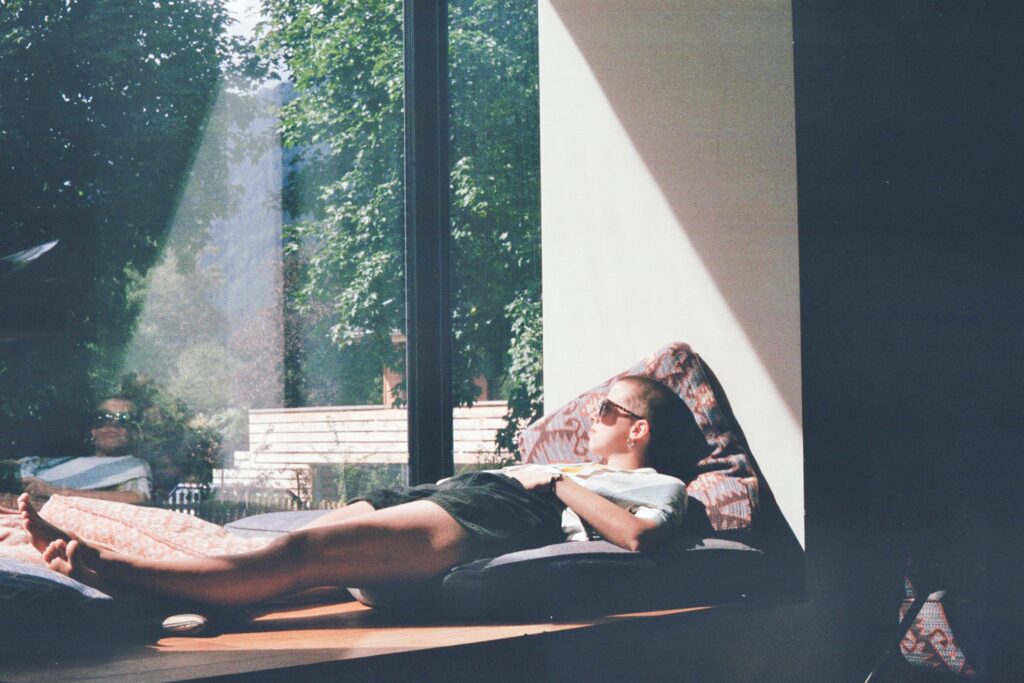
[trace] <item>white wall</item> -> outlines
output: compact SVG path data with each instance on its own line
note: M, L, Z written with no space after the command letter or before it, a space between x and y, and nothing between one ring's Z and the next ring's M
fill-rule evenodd
M546 406L555 407L669 341L686 340L709 362L724 386L764 473L798 538L804 542L796 186L791 22L789 3L760 1L540 0L540 45L545 391Z

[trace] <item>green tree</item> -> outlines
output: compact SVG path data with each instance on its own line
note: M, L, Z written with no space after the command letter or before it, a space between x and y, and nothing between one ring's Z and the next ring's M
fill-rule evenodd
M290 350L286 373L292 381L288 399L301 402L307 394L295 390L302 359L311 353L310 339L298 344L293 337L317 329L331 344L321 355L355 347L379 366L400 367L401 360L391 335L404 327L402 223L403 73L401 3L394 0L266 0L261 48L265 57L284 66L296 90L281 110L283 141L294 153L284 204L291 219L286 236ZM452 213L455 272L453 311L456 354L453 379L457 402L470 403L478 396L474 377L499 378L498 394L510 399L510 430L539 414L539 317L531 335L522 334L531 323L521 316L539 314L540 281L536 2L454 1L450 7L452 123Z
M455 257L455 325L457 378L464 383L477 373L501 378L500 394L508 401L507 425L498 435L498 448L517 454L515 437L522 426L542 415L542 354L538 60L536 0L459 0L449 5L452 156L452 216Z
M334 358L340 367L346 354L338 351L355 348L377 375L385 364L400 368L401 356L392 343L392 333L404 327L402 240L402 55L401 2L381 0L321 3L304 0L272 0L263 4L267 20L261 46L268 58L284 63L295 91L281 112L282 139L293 155L283 206L292 219L285 236L288 319L286 372L289 400L303 405L317 395L333 403L347 403L349 398L368 392L335 384L341 395L323 397L324 384L305 367L310 359Z

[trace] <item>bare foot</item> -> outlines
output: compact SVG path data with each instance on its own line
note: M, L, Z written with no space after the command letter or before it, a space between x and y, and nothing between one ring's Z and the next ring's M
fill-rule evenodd
M49 544L42 552L43 559L49 568L62 574L73 578L77 578L75 569L71 563L68 554L68 544L62 540L55 540Z
M18 507L22 521L22 526L29 535L32 545L42 554L52 542L59 540L67 542L77 539L72 535L63 531L42 518L31 504L29 493L23 493L18 499Z
M57 539L49 544L42 553L43 559L51 570L56 571L100 590L109 591L97 572L87 565L95 562L98 557L97 551L86 544L77 540L67 542L62 539Z

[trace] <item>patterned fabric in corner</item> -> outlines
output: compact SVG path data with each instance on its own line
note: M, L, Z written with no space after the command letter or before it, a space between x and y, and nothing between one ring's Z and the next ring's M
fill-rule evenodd
M914 621L911 627L900 643L900 651L907 663L916 668L955 677L972 678L976 677L977 671L969 662L953 633L943 600L946 596L945 591L939 591L930 594ZM905 597L900 609L899 615L901 622L919 593L908 573L904 578L904 589Z
M521 432L518 445L525 463L582 462L594 459L589 452L588 433L598 404L616 380L626 375L645 375L662 382L680 394L690 409L707 442L708 453L695 464L692 477L688 478L688 494L705 506L710 523L715 531L729 531L747 529L751 526L758 506L758 481L753 469L751 456L724 396L713 388L713 376L703 360L686 343L673 343L664 347L601 384L583 393Z

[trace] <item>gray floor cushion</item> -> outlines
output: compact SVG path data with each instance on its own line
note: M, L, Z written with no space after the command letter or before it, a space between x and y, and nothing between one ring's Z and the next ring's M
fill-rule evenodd
M758 577L765 560L762 552L739 543L714 539L681 541L656 553L632 553L605 541L566 542L479 560L455 568L436 584L416 587L372 587L362 589L356 598L379 609L435 608L445 615L493 620L543 620L740 600L756 592Z
M441 579L422 584L363 587L352 591L356 598L381 610L430 610L452 616L503 620L559 618L619 611L654 609L741 599L757 594L766 561L762 552L736 541L690 538L681 540L653 553L632 553L605 541L566 542L479 560L457 567ZM273 536L291 531L320 516L325 511L300 511L262 514L229 523L226 528L241 535Z

